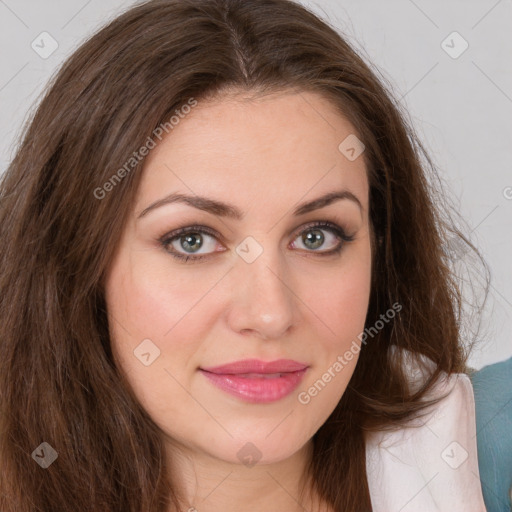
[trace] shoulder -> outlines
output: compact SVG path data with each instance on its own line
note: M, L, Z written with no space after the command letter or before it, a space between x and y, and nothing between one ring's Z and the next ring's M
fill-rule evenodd
M419 420L412 420L401 430L376 432L367 435L366 448L367 476L374 512L386 512L393 510L404 512L439 512L443 511L485 512L478 469L475 417L475 405L471 381L466 374L455 374L449 375L444 373L429 394L429 398L448 394L443 400L429 410L428 415ZM409 358L408 367L413 383L417 381L419 371Z

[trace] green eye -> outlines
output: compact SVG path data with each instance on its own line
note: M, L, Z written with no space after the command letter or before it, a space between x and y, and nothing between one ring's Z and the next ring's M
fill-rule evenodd
M166 251L175 258L184 262L193 261L198 261L212 256L214 252L225 252L223 251L214 251L216 242L219 237L215 231L205 226L195 225L178 229L163 236L159 241ZM342 228L332 223L324 221L319 221L306 226L295 232L293 245L299 236L301 241L307 252L312 252L319 256L329 256L340 253L345 244L354 240L355 236L347 236ZM337 243L333 249L320 251L319 248L325 245L326 239L325 232L329 233ZM201 254L196 253L204 246L208 247L208 238L211 238L212 251Z

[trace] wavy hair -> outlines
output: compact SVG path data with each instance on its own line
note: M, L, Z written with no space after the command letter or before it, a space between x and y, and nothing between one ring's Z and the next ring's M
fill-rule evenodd
M469 346L460 340L462 292L451 264L453 240L466 244L483 260L477 249L454 224L440 186L440 176L390 88L334 28L303 6L288 0L151 0L130 8L96 32L65 61L50 83L25 130L0 184L0 352L0 507L3 512L97 511L150 512L181 510L180 492L166 463L162 435L113 362L102 282L122 233L141 178L144 158L136 159L115 183L115 189L98 199L98 188L106 189L113 176L153 134L155 130L191 99L201 102L238 90L260 95L289 90L317 92L353 124L366 147L364 155L370 189L370 219L372 230L372 284L366 326L371 327L397 302L403 307L393 321L385 324L362 349L351 381L335 410L313 437L314 453L307 471L316 490L338 512L371 511L365 461L365 431L397 427L426 409L428 392L443 373L465 372ZM406 349L421 366L424 356L435 364L421 388L412 390L400 363L401 353L388 350L393 346ZM58 459L44 471L34 461L34 450L46 441L58 454Z

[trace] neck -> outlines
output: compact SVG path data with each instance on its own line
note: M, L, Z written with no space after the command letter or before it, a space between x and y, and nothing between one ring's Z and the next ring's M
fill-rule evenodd
M174 485L179 489L187 512L233 512L243 510L247 512L258 512L262 510L269 512L302 512L306 510L313 512L326 512L330 509L312 492L310 477L304 477L307 465L312 455L312 440L289 458L274 463L247 465L222 460L180 445L172 444L170 460L171 473Z

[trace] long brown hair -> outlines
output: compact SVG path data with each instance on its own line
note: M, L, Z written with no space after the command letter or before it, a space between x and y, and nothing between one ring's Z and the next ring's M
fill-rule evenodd
M475 247L453 223L436 170L397 101L347 42L332 28L307 9L288 0L152 0L129 9L86 41L65 63L52 80L1 182L0 241L0 409L0 507L3 512L102 510L136 512L180 510L179 492L166 465L161 432L139 403L113 362L102 283L136 194L144 160L132 157L190 99L200 102L232 89L261 94L290 90L319 92L353 123L366 148L364 153L370 188L370 219L373 232L372 287L366 325L370 329L395 302L402 306L399 315L376 331L362 348L353 377L337 408L314 436L314 451L308 473L317 492L338 512L371 511L365 464L365 431L391 427L425 410L424 397L442 373L464 372L469 348L460 341L462 295L451 264L453 240L462 241L483 260ZM420 390L410 390L400 364L401 352L389 354L391 345L407 349L421 363L424 355L436 366ZM44 470L36 462L35 449L49 450L47 443L59 457Z

